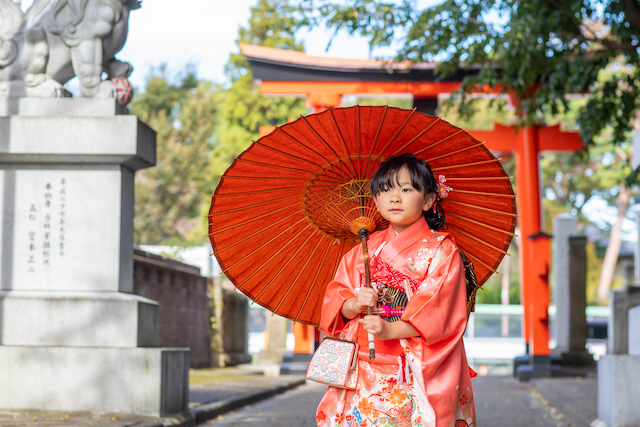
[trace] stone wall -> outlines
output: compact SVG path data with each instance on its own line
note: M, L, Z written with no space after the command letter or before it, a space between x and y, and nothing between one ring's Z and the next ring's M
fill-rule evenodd
M207 292L208 288L208 279L200 275L200 269L193 266L135 249L134 254L134 293L158 302L159 306L159 347L190 347L190 363L192 368L210 367L210 320L211 314Z

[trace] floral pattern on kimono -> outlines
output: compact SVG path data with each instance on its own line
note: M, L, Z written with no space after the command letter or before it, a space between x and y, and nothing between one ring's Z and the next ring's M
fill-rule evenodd
M353 400L364 399L366 393L377 394L375 387L367 386L368 378L377 375L377 370L391 373L398 370L398 354L404 351L411 373L412 381L411 388L403 389L410 393L421 419L405 417L406 426L442 427L475 426L475 410L470 377L462 336L466 327L466 286L461 258L453 237L446 232L430 230L425 221L418 221L398 234L392 228L374 233L369 240L369 248L392 269L409 278L409 284L419 286L408 286L409 300L400 319L408 322L419 332L419 336L398 340L376 341L376 360L369 362L365 334L358 331L357 339L363 349L359 354L359 388L354 391L340 390L330 387L319 405L317 413L318 426L345 426L347 414L353 416ZM354 297L364 271L362 249L360 244L346 254L341 261L333 281L328 284L323 302L320 327L327 334L335 319L337 323L336 335L356 337L356 321L346 322L339 312L345 301ZM375 420L362 418L358 426L391 425L395 424L375 424Z
M429 415L422 412L421 408L429 408L429 404L415 392L415 385L400 383L396 380L397 365L372 363L366 360L359 360L359 368L368 374L360 376L357 390L347 392L341 389L330 387L323 399L324 404L318 411L316 417L318 426L329 427L392 426L394 427L429 426L423 422L429 419Z

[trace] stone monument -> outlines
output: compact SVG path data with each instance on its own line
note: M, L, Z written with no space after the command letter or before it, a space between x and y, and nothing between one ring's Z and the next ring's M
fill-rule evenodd
M640 337L637 332L640 328L640 306L637 305L626 310L628 322L626 328L627 336L626 342L628 346L623 353L608 354L601 356L598 362L598 420L591 425L595 427L623 427L640 425L640 407L637 403L638 395L638 385L640 381Z
M576 216L566 213L555 216L554 221L553 264L558 267L553 269L554 287L554 303L557 309L555 316L554 329L556 340L556 346L553 354L560 355L569 351L569 344L572 331L571 326L570 310L565 309L569 306L571 300L570 291L571 275L573 273L569 267L570 263L570 254L569 237L578 234L578 219Z
M573 375L582 376L586 375L588 370L596 367L593 357L586 349L587 334L586 309L587 258L586 253L586 237L578 235L577 227L579 218L573 215L564 213L554 217L554 241L553 246L554 274L554 299L556 310L554 329L556 333L556 347L553 352L562 366L564 375Z
M158 307L156 302L133 294L133 211L135 170L155 165L155 132L133 116L117 114L123 108L117 106L114 81L128 77L132 67L113 58L126 39L128 14L140 4L131 0L36 0L24 15L16 1L0 0L0 243L2 247L0 267L0 408L129 413L162 416L187 412L189 351L182 348L158 348ZM77 74L84 97L73 99L61 86ZM103 71L110 80L102 80Z
M213 314L216 326L212 334L212 356L211 365L223 367L236 365L251 362L251 356L248 352L249 330L248 323L249 311L248 300L245 295L237 291L234 285L228 278L216 275L211 278L211 286L214 305ZM210 246L206 253L210 254Z
M111 80L130 76L132 65L115 59L115 54L122 49L127 38L129 11L140 8L139 0L35 0L26 13L21 12L19 0L0 0L0 96L16 98L21 97L60 97L66 95L62 85L77 75L84 97L112 97L114 86ZM107 74L109 80L101 80L103 72Z
M598 387L598 419L592 423L592 427L623 427L640 425L640 407L637 403L638 397L638 384L640 384L640 328L640 287L628 284L623 290L614 290L610 292L610 303L611 313L608 326L608 354L601 356L597 363ZM640 242L640 216L636 216L636 220L638 227L638 242Z

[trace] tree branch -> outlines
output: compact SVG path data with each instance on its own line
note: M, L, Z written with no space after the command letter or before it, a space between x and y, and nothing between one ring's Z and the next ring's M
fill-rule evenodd
M616 152L624 162L627 162L629 157L627 153L625 153L623 149L618 145L616 145L615 150Z
M636 31L640 32L640 6L637 0L619 0L620 6L622 10L625 14L627 20L636 30Z
M598 38L593 30L581 20L575 17L573 13L564 7L557 0L545 0L549 5L553 6L559 10L573 21L577 28L581 33L583 28L587 30L590 36L576 36L577 39L582 41L596 43L594 42L600 43L611 50L621 50L625 51L638 49L637 47L629 43L619 43L606 37ZM639 15L636 17L640 20L640 9L638 11ZM634 0L629 1L635 3ZM635 7L638 8L636 2ZM636 26L630 21L634 27ZM620 0L625 1L627 0Z

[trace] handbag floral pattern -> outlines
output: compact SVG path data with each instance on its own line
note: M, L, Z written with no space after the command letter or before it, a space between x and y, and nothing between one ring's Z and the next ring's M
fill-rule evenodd
M355 342L340 340L332 338L325 338L320 345L312 357L311 361L308 368L306 378L315 381L335 387L353 390L356 388L358 377L358 365L357 360L358 346Z

